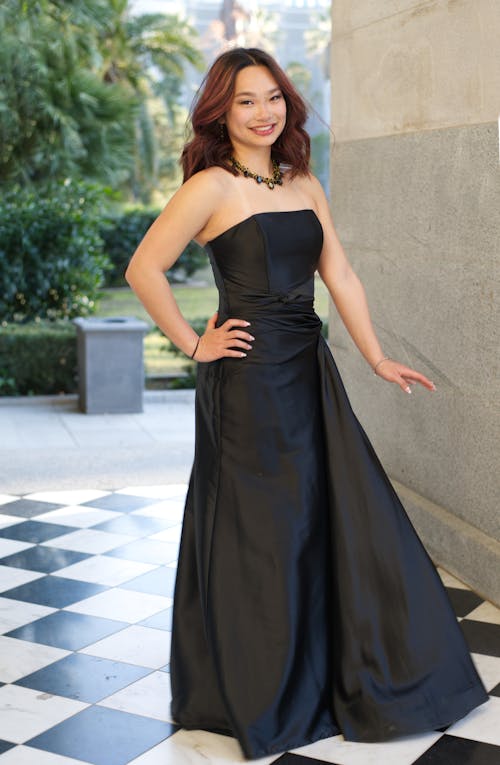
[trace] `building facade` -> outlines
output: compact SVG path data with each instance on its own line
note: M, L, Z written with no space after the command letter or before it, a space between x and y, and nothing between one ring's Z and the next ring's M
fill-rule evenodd
M499 419L499 348L498 291L500 272L500 184L498 114L500 109L500 4L491 0L358 0L334 0L332 12L332 125L336 139L332 154L331 197L334 220L346 252L365 285L374 322L385 353L422 371L437 384L436 394L415 388L412 397L374 376L332 311L329 336L353 403L421 537L436 561L494 602L500 602Z

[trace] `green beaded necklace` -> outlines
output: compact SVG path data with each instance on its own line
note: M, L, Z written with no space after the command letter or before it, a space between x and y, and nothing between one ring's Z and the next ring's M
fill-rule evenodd
M242 173L244 177L249 177L254 179L259 184L265 183L269 189L273 190L276 185L282 185L282 175L279 164L276 160L272 160L273 172L272 176L268 177L265 177L259 174L253 172L239 162L234 157L230 157L230 161L233 167L241 173Z

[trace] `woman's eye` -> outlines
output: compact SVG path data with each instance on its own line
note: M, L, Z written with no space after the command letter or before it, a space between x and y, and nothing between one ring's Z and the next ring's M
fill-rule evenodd
M245 101L240 101L240 104L243 105L248 105L252 104L252 101L250 100L243 100Z
M273 96L272 96L271 100L274 101L280 100L282 96L281 94L277 94Z

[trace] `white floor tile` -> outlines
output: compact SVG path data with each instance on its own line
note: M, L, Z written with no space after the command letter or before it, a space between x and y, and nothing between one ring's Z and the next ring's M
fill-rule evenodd
M39 501L59 504L64 505L77 505L97 499L110 493L108 491L92 490L62 490L60 491L53 491L37 492L27 495L26 498Z
M91 507L85 507L81 505L70 505L50 511L42 515L36 516L33 520L44 522L58 523L72 527L82 528L86 528L108 520L116 519L121 514L111 511L103 510Z
M50 752L45 751L22 745L19 745L0 756L0 761L1 765L92 765L84 761L66 757Z
M112 695L99 703L98 705L167 722L172 722L170 715L170 708L171 694L169 673L156 671Z
M43 543L46 546L56 547L69 550L94 554L98 554L103 553L132 541L134 541L135 537L121 534L114 534L102 531L91 529L80 529L77 531L71 532L60 536Z
M0 494L0 506L17 500L19 497L14 495L2 494Z
M244 758L237 740L226 736L199 730L193 730L189 731L181 729L154 748L129 763L129 765L180 765L237 765L250 762ZM267 757L251 760L252 765L269 765L277 760L279 755L274 755Z
M0 634L8 632L52 613L58 609L32 603L6 598L0 597Z
M500 747L500 697L490 697L488 701L472 710L468 715L451 726L446 730L446 734L488 743Z
M472 653L471 656L475 666L487 691L491 691L500 681L500 657L495 657L482 654Z
M0 558L0 593L13 588L35 580L46 575L43 573L37 572L20 568L3 565Z
M500 609L489 602L485 601L478 607L468 614L466 618L478 621L487 622L499 625L500 623Z
M0 738L15 743L23 743L89 706L85 703L14 685L6 685L0 688Z
M442 735L441 733L430 732L419 735L403 737L389 742L367 743L358 743L344 740L343 735L325 739L291 751L298 754L338 765L401 765L412 765L416 759L434 744Z
M83 648L78 652L86 654L155 669L159 669L169 662L170 656L170 632L137 625L135 625L124 629L93 644Z
M87 559L61 569L57 571L57 576L109 586L117 586L127 581L150 571L159 566L155 565L126 560L108 556L95 555Z
M183 518L185 500L164 500L162 501L133 511L133 514L142 516L159 518L170 521L174 524L180 523Z
M20 522L20 518L17 516L8 515L4 514L0 514L0 528L5 528ZM0 508L1 510L1 505Z
M182 524L176 524L148 538L156 540L174 544L178 547L180 540L182 529Z
M0 682L11 683L36 671L68 655L69 651L54 647L13 638L2 635L0 639Z
M470 589L467 585L445 570L440 567L437 567L438 572L444 585L448 587L452 587L466 590Z
M187 484L170 484L166 485L146 486L138 486L127 487L118 491L116 493L149 498L165 499L178 498L183 498L187 491Z
M34 544L20 541L16 540L0 538L0 559L7 556L27 549L34 546ZM21 522L26 519L18 518L16 522Z
M116 588L107 591L83 600L69 606L65 610L126 622L131 624L140 621L169 607L173 602L172 598Z

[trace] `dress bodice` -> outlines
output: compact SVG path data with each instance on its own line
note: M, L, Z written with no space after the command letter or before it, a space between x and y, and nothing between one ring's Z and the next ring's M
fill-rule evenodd
M263 306L269 304L267 298L276 298L282 301L291 301L297 297L312 300L314 296L314 277L323 243L323 231L318 218L312 208L303 210L256 213L234 225L206 244L221 300L220 310L225 313L246 307L247 302L255 305L259 297L263 299Z

